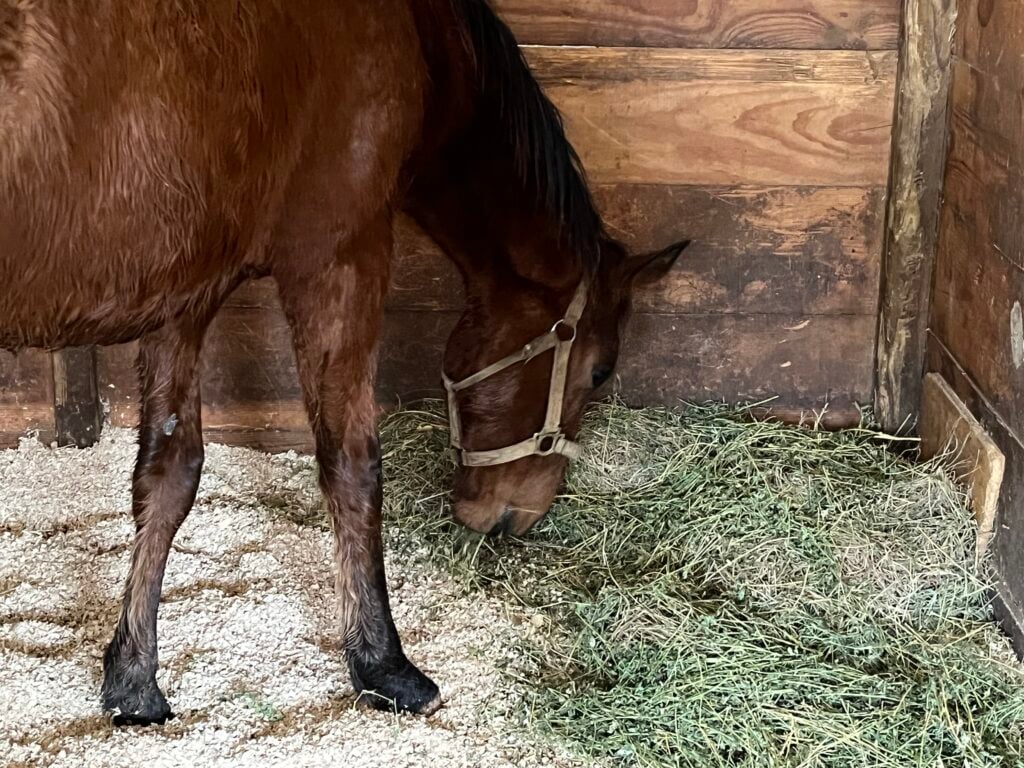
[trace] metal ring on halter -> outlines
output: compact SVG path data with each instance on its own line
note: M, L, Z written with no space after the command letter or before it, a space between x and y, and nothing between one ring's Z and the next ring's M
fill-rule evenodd
M571 324L563 318L557 321L552 327L550 332L555 334L558 339L561 343L572 343L576 340L577 332L577 324ZM571 330L572 334L569 338L563 338L559 331L562 328Z

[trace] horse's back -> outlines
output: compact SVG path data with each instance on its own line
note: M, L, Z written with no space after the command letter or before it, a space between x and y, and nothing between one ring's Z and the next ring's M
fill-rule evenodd
M380 54L373 32L381 22L365 4L306 0L100 0L86 4L0 0L0 283L0 347L117 341L137 337L203 296L216 296L246 271L259 268L294 176L312 146L331 142L323 127L338 122L347 99L368 98L345 86L341 72Z

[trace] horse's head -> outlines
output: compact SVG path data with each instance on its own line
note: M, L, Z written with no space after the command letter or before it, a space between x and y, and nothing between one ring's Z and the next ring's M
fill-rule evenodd
M454 490L454 515L469 528L486 533L524 533L545 515L554 499L571 456L576 453L575 439L584 407L595 391L612 377L619 353L620 339L629 311L634 286L657 279L667 272L688 243L682 242L655 253L629 256L614 242L606 241L596 275L556 289L542 288L535 282L519 277L489 278L472 291L469 304L449 338L444 363L454 441L461 459Z

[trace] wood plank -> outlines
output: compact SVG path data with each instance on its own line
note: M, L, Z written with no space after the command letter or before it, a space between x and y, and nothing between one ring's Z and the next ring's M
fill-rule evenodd
M593 191L611 232L635 252L653 250L687 237L694 241L678 265L662 282L638 293L634 306L641 312L706 313L873 314L877 309L884 189L826 188L705 188L635 185L601 185ZM462 309L461 278L432 241L407 221L401 226L388 307L412 309ZM240 291L230 302L273 303L273 288Z
M20 436L36 431L43 442L48 443L54 439L54 418L52 377L49 354L38 350L26 350L16 355L0 350L0 447L15 447Z
M700 0L495 0L494 5L524 43L551 45L632 46L684 47L688 48L893 49L897 46L900 21L900 0Z
M932 316L932 330L952 352L971 377L1016 431L1024 430L1024 369L1021 365L1022 354L1019 348L1024 342L1012 332L1024 292L1024 272L1012 265L982 239L977 226L976 202L964 197L970 192L952 187L943 218L944 253L937 265Z
M683 400L756 401L781 395L772 405L792 419L797 411L827 408L843 414L842 423L857 423L857 405L869 402L871 388L873 315L806 317L798 315L692 315L638 314L631 323L620 364L620 395L633 404L676 404ZM268 433L305 430L305 421L294 364L285 339L289 331L279 310L260 306L252 308L226 307L216 319L204 351L204 427L225 432L250 431ZM379 373L379 396L384 404L440 396L440 362L447 335L459 313L452 311L393 310L387 313ZM111 408L112 423L133 426L137 407L118 357L127 354L122 350L101 350L101 373L122 395L126 408Z
M956 62L955 69L951 116L952 124L946 186L954 193L963 188L963 200L970 201L969 195L977 195L975 202L984 201L986 215L977 217L974 224L980 228L979 241L986 241L1012 263L1024 269L1024 241L1021 236L1020 213L1024 206L1024 105L1005 93L1000 84L962 62Z
M907 0L901 61L885 250L882 266L880 316L878 333L875 414L884 429L893 432L912 429L919 410L933 269L938 245L940 204L948 139L947 109L952 75L952 43L955 26L956 7L955 0Z
M957 478L969 491L971 505L977 527L976 562L980 563L989 547L994 534L998 502L1005 471L1005 456L965 404L939 374L930 373L925 376L922 390L920 423L921 455L926 460L947 452L953 459L952 466Z
M98 396L105 407L107 423L114 427L136 428L139 422L140 394L136 365L137 343L123 344L96 348L97 382Z
M954 120L942 218L942 247L936 267L931 327L1014 430L1024 435L1024 343L1014 332L1015 304L1024 301L1024 235L1018 222L1024 195L1021 190L1021 161L1007 154L1010 141L996 117L1003 113L986 77L962 64L957 64L954 89ZM1017 141L1024 143L1024 134Z
M694 240L675 269L660 283L638 293L634 306L641 312L839 315L877 312L879 263L883 228L884 188L700 188L660 186L613 185L597 187L594 193L611 232L635 252L654 250L685 237Z
M959 0L959 14L956 53L973 69L1006 82L1006 97L1014 96L1012 85L1024 82L1024 58L1021 54L1024 49L1024 5L1018 0Z
M98 442L103 422L103 409L97 393L95 351L93 347L72 347L56 351L51 355L54 393L54 416L57 445L62 446L89 447Z
M894 52L776 50L772 51L659 49L639 48L574 48L524 47L523 52L536 78L544 85L567 83L586 84L591 82L624 83L640 81L720 83L741 82L788 84L798 83L843 86L883 85L895 81L898 55Z
M772 408L828 409L850 412L870 402L873 345L871 339L876 320L874 316L811 317L776 315L705 315L682 316L642 314L633 319L623 349L620 371L623 398L631 404L676 404L680 401L724 400L730 402L751 402L779 396Z
M929 334L927 369L939 373L991 436L1006 458L1004 480L1001 487L996 523L990 549L997 575L997 613L1007 632L1013 640L1016 652L1024 659L1024 594L1019 587L1024 581L1024 558L1020 557L1024 549L1024 443L997 412L986 396L935 334Z
M563 112L570 135L592 180L599 183L820 186L884 187L888 179L895 84L896 53L800 52L757 53L591 49L533 49L529 56L550 97ZM806 80L791 80L798 67L810 73Z

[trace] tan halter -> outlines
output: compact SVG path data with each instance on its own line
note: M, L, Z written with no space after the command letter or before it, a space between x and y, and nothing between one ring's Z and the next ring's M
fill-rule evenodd
M557 454L574 460L580 453L579 445L565 436L561 425L564 400L571 350L577 334L577 326L587 303L587 281L582 280L564 316L546 333L536 338L521 349L461 381L454 382L441 372L447 393L452 446L464 466L474 467L495 466L531 456L546 456ZM528 439L504 448L486 451L467 451L462 444L462 433L456 394L516 364L525 363L550 349L554 350L545 421L541 430Z

